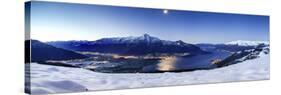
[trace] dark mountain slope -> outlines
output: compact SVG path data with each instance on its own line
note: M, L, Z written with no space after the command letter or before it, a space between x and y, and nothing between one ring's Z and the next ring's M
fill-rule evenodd
M63 49L52 46L44 43L37 40L26 40L25 43L26 46L25 47L27 51L26 53L26 57L28 57L28 51L30 47L31 46L31 62L40 62L48 60L64 60L79 59L88 58L87 56L77 53L73 51ZM29 46L28 46L30 42L31 45Z

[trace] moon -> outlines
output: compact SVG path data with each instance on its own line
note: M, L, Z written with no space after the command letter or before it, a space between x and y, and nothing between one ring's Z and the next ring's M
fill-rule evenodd
M169 12L169 11L165 9L164 11L163 9L163 12L164 14L168 14Z

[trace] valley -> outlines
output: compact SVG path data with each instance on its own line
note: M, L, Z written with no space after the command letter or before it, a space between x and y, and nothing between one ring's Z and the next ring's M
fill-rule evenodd
M251 41L248 45L249 41L237 41L230 44L190 44L180 41L168 41L162 40L145 35L137 38L130 37L130 40L123 38L108 39L101 41L75 41L53 42L42 42L35 40L30 40L31 45L32 44L30 48L36 51L31 52L31 62L25 64L26 68L31 68L26 70L26 80L33 79L30 81L26 81L26 85L30 85L32 86L27 86L26 91L31 91L31 93L42 94L96 90L127 88L151 87L190 84L207 83L243 81L269 79L269 54L270 52L269 43L263 43ZM97 50L93 50L89 47L101 47L104 46L104 48L94 48ZM141 45L143 50L134 47ZM113 46L119 46L117 49ZM60 84L62 86L57 86L56 84ZM111 51L106 53L105 50ZM167 47L165 48L158 48L160 47Z

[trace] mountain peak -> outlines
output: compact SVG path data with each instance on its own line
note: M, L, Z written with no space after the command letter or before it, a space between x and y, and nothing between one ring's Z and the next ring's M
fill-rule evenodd
M175 42L185 43L181 40L177 40L179 41L177 41Z
M179 41L176 41L177 45L182 45L187 44L181 40L177 40Z
M144 34L136 39L139 39L137 40L143 41L149 43L153 42L157 42L161 41L159 38L150 36L149 34Z
M145 35L144 33L141 37L145 39L156 38L151 36L150 35L145 33Z
M145 37L150 37L150 35L146 33L142 35Z

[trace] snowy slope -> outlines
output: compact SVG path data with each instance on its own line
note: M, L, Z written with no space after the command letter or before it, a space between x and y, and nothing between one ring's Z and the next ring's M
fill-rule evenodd
M269 45L269 42L267 41L250 41L240 40L236 40L238 41L234 41L230 42L224 44L228 45L232 45L245 46L256 46L261 44L268 45Z
M171 73L135 74L117 74L99 73L80 68L74 68L51 66L47 65L43 65L35 63L31 63L30 67L32 68L30 72L31 74L31 91L33 94L44 93L51 93L72 92L94 90L117 89L129 88L144 87L166 86L171 85L195 84L202 83L228 82L237 81L260 80L269 79L269 56L268 54L252 60L248 60L241 63L236 64L221 68L210 70L201 70L190 72L175 73Z

